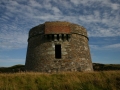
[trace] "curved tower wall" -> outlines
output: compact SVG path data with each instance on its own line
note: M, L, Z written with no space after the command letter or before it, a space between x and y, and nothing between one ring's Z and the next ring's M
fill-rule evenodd
M88 43L88 39L86 29L83 27L76 24L74 24L67 22L62 22L58 21L56 22L46 22L31 29L29 33L28 43L28 47L26 59L25 67L27 71L33 71L46 72L50 72L67 71L93 71L92 63L91 58L90 51Z

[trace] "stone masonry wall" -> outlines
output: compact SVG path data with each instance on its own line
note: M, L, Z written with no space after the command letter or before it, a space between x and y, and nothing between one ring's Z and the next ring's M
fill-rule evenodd
M45 33L45 24L42 24L35 27L31 29L29 33L28 46L26 60L25 67L27 71L31 71L46 72L50 72L67 71L93 71L92 63L91 58L90 51L88 43L88 40L87 33L84 27L80 26L76 24L69 23L70 29L70 31L69 35L63 33L61 34L52 34L54 33L47 35ZM59 59L55 58L55 45L61 45L61 58ZM50 23L52 23L51 21ZM62 23L61 21L60 23Z

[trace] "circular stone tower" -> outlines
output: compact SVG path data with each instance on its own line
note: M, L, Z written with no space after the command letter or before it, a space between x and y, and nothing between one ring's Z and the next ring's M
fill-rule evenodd
M28 71L48 72L69 71L93 71L92 63L91 58L90 51L89 47L88 42L87 32L85 28L76 24L75 24L68 22L56 21L52 21L54 22L46 22L37 26L34 27L29 31L28 46L26 58L25 69Z

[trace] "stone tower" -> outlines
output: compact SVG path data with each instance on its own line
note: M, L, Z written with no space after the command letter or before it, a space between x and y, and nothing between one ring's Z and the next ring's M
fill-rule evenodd
M76 24L75 24L68 22L56 21L52 21L54 22L46 22L37 26L33 27L29 32L28 45L25 67L27 71L31 71L46 72L50 72L67 71L93 71L92 63L91 58L90 51L89 47L88 42L87 32L85 28Z

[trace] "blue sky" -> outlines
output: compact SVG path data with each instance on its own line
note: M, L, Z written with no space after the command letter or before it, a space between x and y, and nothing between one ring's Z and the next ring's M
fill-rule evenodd
M6 67L18 64L25 64L26 53L27 49L27 45L28 33L31 28L35 26L43 23L46 21L66 21L78 24L85 27L87 29L89 38L89 44L91 52L92 62L96 63L111 64L120 64L120 0L0 0L0 67Z

